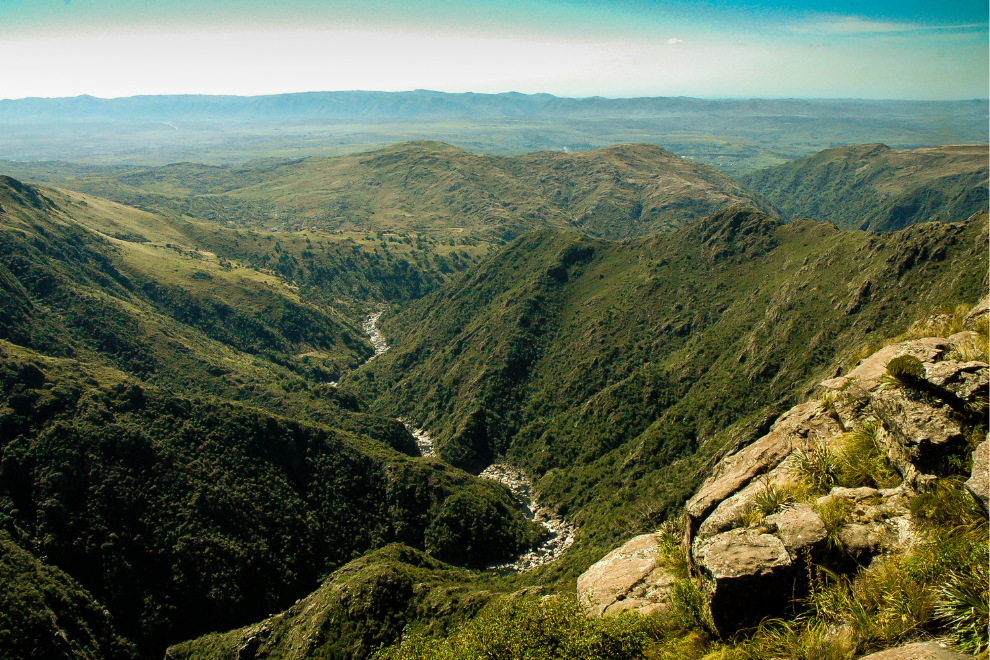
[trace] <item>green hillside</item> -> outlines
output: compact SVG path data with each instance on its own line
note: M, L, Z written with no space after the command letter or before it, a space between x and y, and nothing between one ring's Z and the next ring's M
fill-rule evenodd
M581 231L590 235L613 239L649 235L730 206L746 203L771 212L772 208L717 170L650 145L623 145L582 153L545 152L512 158L480 155L437 142L410 142L371 152L333 158L261 161L238 167L212 167L185 163L157 168L132 169L84 170L55 180L62 185L155 212L253 229L336 232L386 232L418 243L427 238L451 245L502 243L532 229L549 226Z
M987 216L983 213L962 224L920 224L902 232L883 235L838 230L830 225L807 221L782 224L757 211L737 209L715 215L671 233L623 244L608 243L571 233L546 230L524 236L445 289L382 319L381 326L395 344L387 355L350 375L344 382L386 414L402 413L433 433L441 458L475 472L502 454L531 473L537 489L582 528L577 543L609 545L621 535L655 525L684 501L704 476L705 460L729 442L741 442L773 421L776 413L814 385L836 361L853 360L856 347L876 337L893 336L934 305L977 301L987 289Z
M44 658L69 657L90 660L129 660L136 657L133 646L117 634L108 611L73 579L60 570L44 563L15 543L6 532L0 531L0 653L3 657Z
M354 320L274 274L233 263L182 242L184 226L104 201L41 189L6 178L0 182L0 288L5 313L0 330L0 519L47 564L69 575L109 611L117 631L136 644L142 656L153 656L174 641L256 620L313 590L321 577L364 552L394 542L407 543L442 559L471 567L506 560L536 541L541 529L526 521L505 489L439 462L420 459L411 436L397 420L368 413L354 395L325 382L373 352ZM77 625L91 625L82 603ZM47 616L29 603L28 618ZM43 580L24 589L50 590Z
M896 150L880 144L835 148L741 177L742 183L765 197L790 218L808 218L835 223L839 228L884 231L898 230L918 222L959 222L988 207L988 145L954 145L912 150Z

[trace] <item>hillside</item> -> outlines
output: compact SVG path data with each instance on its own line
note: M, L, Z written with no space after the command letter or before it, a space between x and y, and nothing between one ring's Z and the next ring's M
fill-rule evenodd
M608 243L570 233L547 230L524 236L440 292L381 319L382 330L394 345L388 354L348 376L344 382L385 414L402 414L432 432L441 458L476 472L500 455L530 472L538 492L581 527L577 545L608 543L628 530L653 525L680 506L703 476L707 459L728 443L739 442L770 424L778 413L837 363L855 360L855 347L872 339L896 334L934 305L976 301L987 287L987 214L956 225L921 224L887 236L845 231L810 221L781 224L759 212L738 209L719 213L673 232L625 244Z
M772 211L770 206L719 171L651 145L623 145L582 153L545 152L512 158L480 155L441 143L411 142L357 155L289 161L261 161L239 167L212 167L185 163L158 168L72 171L65 177L49 176L61 185L155 212L253 229L298 231L303 228L326 232L387 232L418 241L423 237L464 245L500 244L530 230L549 226L578 231L614 240L649 235L730 206L744 204Z
M185 226L104 200L38 188L6 177L0 181L0 294L5 314L0 323L0 523L20 545L31 550L46 567L33 582L22 570L14 588L31 598L17 615L29 621L47 618L46 607L63 619L67 645L88 653L115 643L117 633L136 645L142 657L153 657L172 642L257 619L310 592L321 577L369 550L400 541L445 560L468 566L504 561L533 544L540 534L503 487L419 456L413 438L398 420L372 415L354 395L327 382L373 353L356 320L276 275L226 260L189 244ZM30 593L60 593L65 590L65 609ZM16 545L3 544L4 561L21 562ZM93 619L88 593L104 608Z
M880 144L835 148L741 177L741 183L767 198L788 218L806 218L835 223L840 228L893 232L918 222L959 222L988 207L988 147L984 145L956 145L910 150L896 150Z

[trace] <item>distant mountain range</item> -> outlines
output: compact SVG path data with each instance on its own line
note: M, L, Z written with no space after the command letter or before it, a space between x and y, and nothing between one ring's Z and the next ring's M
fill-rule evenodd
M645 117L700 113L759 115L774 117L783 115L808 118L833 116L871 118L881 109L901 114L906 112L920 116L969 114L987 108L987 101L926 102L910 101L763 99L739 100L726 99L712 100L681 97L602 98L566 98L545 94L503 93L499 94L451 93L417 90L405 92L347 91L339 92L314 92L246 97L205 95L162 95L104 99L86 95L66 98L32 98L0 101L0 122L131 121L207 120L258 121L428 119L476 117L583 118L608 116Z

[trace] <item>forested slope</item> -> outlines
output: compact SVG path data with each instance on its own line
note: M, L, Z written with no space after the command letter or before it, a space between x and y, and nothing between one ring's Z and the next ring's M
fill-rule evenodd
M32 550L51 574L71 577L66 597L81 603L66 611L68 642L87 653L117 642L109 623L90 635L83 630L107 620L145 656L154 657L171 642L253 621L312 591L322 576L369 550L400 541L457 564L474 566L508 559L538 539L540 529L526 521L505 489L439 462L420 459L413 438L397 420L368 413L354 396L326 382L344 367L356 365L373 351L355 322L317 296L308 297L277 275L230 263L178 240L183 233L162 219L91 198L80 198L6 179L0 182L0 295L5 313L0 326L0 521L17 543ZM51 592L44 571L34 583L22 572L11 590ZM45 618L44 600L26 600L27 618ZM83 588L109 613L92 621ZM3 561L20 562L15 545L5 544Z

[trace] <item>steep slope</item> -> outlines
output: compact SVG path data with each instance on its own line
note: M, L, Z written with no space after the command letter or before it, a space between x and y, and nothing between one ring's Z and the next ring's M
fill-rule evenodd
M718 171L650 145L624 145L583 153L546 152L513 158L479 155L437 142L410 142L367 153L333 158L310 158L294 161L263 161L236 168L181 164L149 169L115 171L65 180L60 184L146 209L255 228L297 229L311 227L323 230L424 234L461 244L510 240L525 231L546 226L575 229L589 234L614 239L648 235L729 206L747 204L772 212L772 207Z
M68 657L89 660L129 660L136 657L133 647L116 633L108 612L74 580L58 569L44 564L14 542L6 532L0 532L0 655L7 657L45 658Z
M766 428L789 401L859 343L879 334L895 334L923 310L940 303L974 302L987 285L987 216L983 213L960 225L924 224L888 236L846 231L809 221L781 224L753 210L735 210L715 215L677 231L628 244L613 244L552 230L526 235L442 292L382 319L381 326L394 345L388 354L349 376L345 383L373 401L377 410L402 413L432 431L441 458L477 471L502 454L531 473L537 491L581 526L578 544L603 542L638 526L653 524L686 499L701 476L704 461L725 444Z
M308 296L278 276L228 262L189 246L175 224L101 200L79 197L0 179L0 293L5 313L0 322L0 515L46 562L70 575L110 610L118 630L149 656L178 640L257 619L309 592L320 576L375 547L400 540L448 561L471 566L506 560L537 541L541 529L526 520L505 488L439 463L420 459L413 438L397 420L368 413L360 400L325 381L373 352L353 322L319 297Z
M476 575L444 564L402 545L392 545L353 561L330 576L320 588L285 611L253 625L221 634L210 635L170 647L167 656L173 660L233 660L247 656L285 660L318 657L357 659L370 657L377 648L390 645L413 631L441 635L458 623L473 615L495 595L489 588L499 586Z
M740 178L742 183L765 197L790 218L809 218L832 222L841 228L893 232L915 223L932 221L959 222L988 207L988 145L954 145L912 150L895 150L883 145L873 144L829 149L793 162L758 171Z

